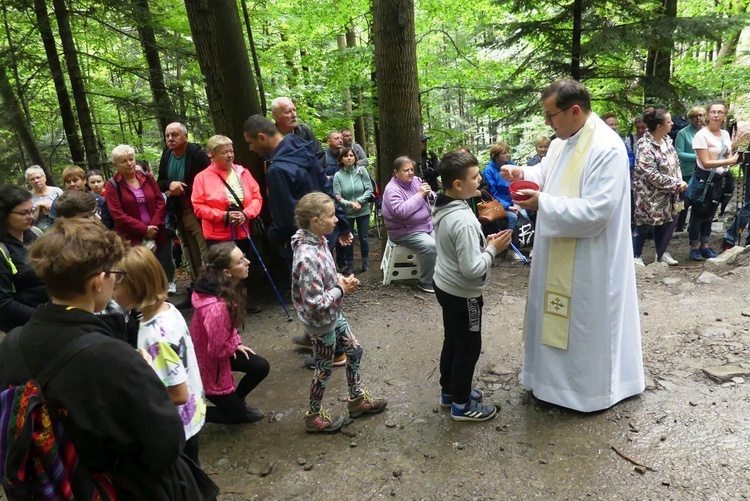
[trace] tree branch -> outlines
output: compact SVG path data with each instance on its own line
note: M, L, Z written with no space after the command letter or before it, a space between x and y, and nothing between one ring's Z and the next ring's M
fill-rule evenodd
M440 29L433 29L426 32L418 39L416 43L419 44L423 38L430 34L435 33L441 33L449 39L455 50L458 55L467 62L473 67L478 69L478 65L466 57L460 49L454 40L451 35L444 30Z

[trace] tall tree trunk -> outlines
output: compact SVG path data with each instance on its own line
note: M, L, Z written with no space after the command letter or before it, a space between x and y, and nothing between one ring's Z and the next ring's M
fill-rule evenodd
M25 118L13 89L12 85L5 70L5 65L0 64L0 96L2 99L4 112L8 120L11 124L28 155L31 161L43 168L51 184L53 180L50 173L46 167L44 160L33 135L30 125Z
M73 163L80 166L85 166L85 156L83 147L79 136L74 113L66 84L62 67L59 58L45 0L34 0L34 8L38 27L43 43L48 63L54 84L60 111L63 127Z
M154 21L149 7L148 0L133 0L132 5L134 18L136 22L140 40L149 71L149 83L155 104L157 117L161 128L160 132L162 136L168 124L176 120L177 115L164 83L164 77L153 25Z
M348 86L344 90L342 98L343 102L343 109L345 117L350 121L352 118L352 95L350 90ZM337 46L338 50L344 53L347 47L346 36L344 35L336 35Z
M671 57L674 45L673 29L677 12L677 0L663 0L661 11L662 16L659 21L660 31L665 35L657 39L653 47L649 48L647 58L646 71L644 83L645 104L664 107L669 107L674 100L674 94L673 87L670 81L671 77Z
M241 2L244 20L246 27L247 35L253 62L253 66L257 83L262 113L265 116L267 112L267 106L261 70L258 56L252 32L246 0L242 0Z
M8 47L7 51L9 60L6 61L11 68L13 73L13 78L16 85L15 94L25 118L25 120L30 122L31 116L24 95L21 85L21 80L19 76L15 44L12 35L12 28L8 22L7 7L6 2L2 2L0 5L2 5L3 20Z
M264 181L263 165L261 159L247 148L243 133L243 125L248 116L261 112L257 91L248 59L236 1L232 0L185 0L188 17L199 64L206 82L206 90L209 107L216 134L225 134L233 140L237 162L249 168L256 180ZM221 33L221 37L217 37L216 33Z
M420 154L419 137L421 126L419 104L419 85L418 81L413 0L373 0L373 27L378 104L379 125L378 154L381 180L389 179L394 160L401 155L406 155L418 162Z
M721 45L721 48L719 49L715 64L717 68L733 62L743 28L741 24L734 30L729 32ZM741 18L746 13L747 9L745 2L737 0L735 0L731 10L731 15L737 19Z
M86 162L89 169L99 169L99 154L87 99L84 80L80 68L70 25L67 9L64 0L53 0L54 9L65 59L81 130L86 157Z
M358 86L351 89L352 97L353 95L354 115L354 131L355 139L365 150L367 153L367 141L365 123L365 114L363 108L363 97L361 88ZM352 26L346 31L346 37L347 47L351 48L356 47L356 33L354 27Z
M572 78L580 81L581 77L580 69L581 57L582 16L582 0L574 0L573 13L573 27L571 49L571 64L570 73Z

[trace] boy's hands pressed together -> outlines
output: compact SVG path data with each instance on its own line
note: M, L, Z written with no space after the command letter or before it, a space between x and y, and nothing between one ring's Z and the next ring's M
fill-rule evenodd
M488 245L494 246L498 253L508 248L510 244L512 238L513 230L507 229L498 233L492 234L487 237Z

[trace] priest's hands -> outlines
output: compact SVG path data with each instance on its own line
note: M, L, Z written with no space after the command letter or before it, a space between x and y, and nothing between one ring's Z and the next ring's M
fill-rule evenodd
M523 209L535 211L538 210L538 202L540 191L538 190L526 189L518 190L518 194L528 196L528 199L524 200L514 200L515 204Z
M500 174L506 181L511 182L524 179L523 167L507 164L500 168Z

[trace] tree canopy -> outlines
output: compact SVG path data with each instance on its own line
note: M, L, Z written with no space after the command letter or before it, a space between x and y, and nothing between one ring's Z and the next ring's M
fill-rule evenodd
M694 104L716 99L728 100L737 119L748 117L744 86L748 78L746 31L748 0L643 0L635 3L610 0L523 1L483 0L421 0L413 7L418 77L419 121L432 138L430 147L442 150L464 145L479 154L500 138L511 144L514 158L522 159L530 154L535 136L549 133L539 111L539 91L555 79L576 74L591 90L596 112L615 112L625 125L647 104L660 104L678 113ZM0 179L20 183L23 170L33 163L43 163L53 174L74 161L88 167L94 152L106 170L108 153L119 142L134 145L139 158L155 162L162 147L164 121L172 117L188 124L192 141L205 142L215 131L217 98L209 98L213 74L201 67L185 4L157 0L53 0L8 0L1 5L0 88L5 112L0 123ZM376 129L384 119L378 115L372 2L356 0L302 2L293 9L278 0L238 0L233 31L242 28L253 85L263 109L276 96L290 96L296 103L300 117L322 140L331 129L352 128L371 155L376 154ZM226 112L250 113L254 105L231 102ZM214 25L217 51L229 32ZM75 55L80 76L70 70ZM48 15L48 29L40 22Z

